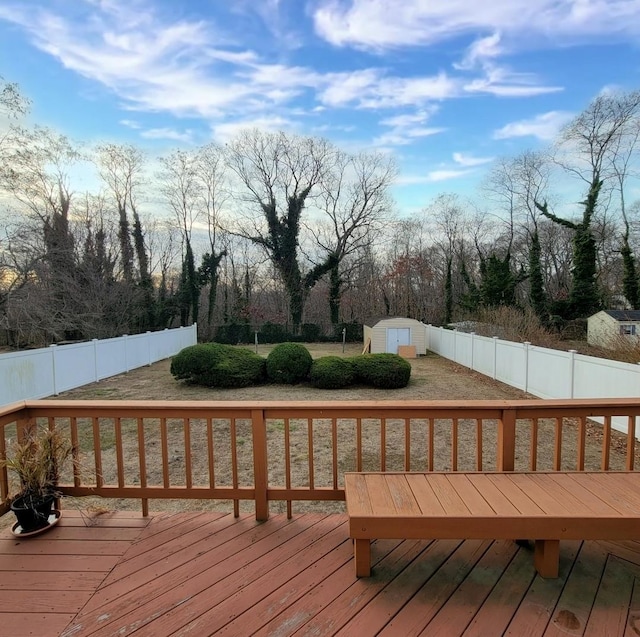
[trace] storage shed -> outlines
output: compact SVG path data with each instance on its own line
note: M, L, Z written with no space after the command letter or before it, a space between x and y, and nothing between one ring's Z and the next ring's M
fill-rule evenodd
M367 349L372 353L398 353L398 348L402 346L414 346L417 355L426 355L426 325L414 319L399 317L387 317L382 319L369 321L364 324L363 331L365 349Z

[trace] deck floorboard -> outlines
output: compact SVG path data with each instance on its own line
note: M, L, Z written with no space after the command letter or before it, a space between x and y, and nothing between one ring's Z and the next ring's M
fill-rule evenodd
M377 540L372 543L372 577L358 580L354 575L351 541L348 537L347 515L335 514L272 515L266 523L256 522L250 514L236 519L230 514L206 513L163 514L148 518L129 512L89 516L78 511L66 511L57 527L37 538L14 538L8 530L0 532L0 633L18 637L99 637L233 636L346 635L414 635L478 637L484 635L541 636L564 635L636 637L640 630L640 542L562 541L560 551L560 578L546 580L538 577L533 566L532 548L503 540Z

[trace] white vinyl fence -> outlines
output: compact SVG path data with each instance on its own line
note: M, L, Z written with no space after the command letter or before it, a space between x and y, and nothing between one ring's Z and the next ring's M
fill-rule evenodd
M42 398L84 385L168 358L184 348L197 342L197 324L191 326L107 339L64 345L54 345L44 348L0 355L0 406L20 400Z
M480 373L544 399L573 398L607 398L640 397L640 365L625 363L577 354L573 349L567 352L534 346L529 343L516 343L502 340L497 337L486 337L427 325L426 330L427 349ZM613 419L612 424L616 429L627 433L626 418Z

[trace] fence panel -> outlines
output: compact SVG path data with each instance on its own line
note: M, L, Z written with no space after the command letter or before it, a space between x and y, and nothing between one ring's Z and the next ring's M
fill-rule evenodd
M521 344L501 340L497 340L496 345L496 379L500 381L525 391L527 383L527 366L526 359L527 353L525 347Z
M96 351L92 342L59 346L51 346L55 367L55 394L96 381Z
M128 369L135 369L149 364L150 360L150 333L140 334L126 337L127 359Z
M536 396L547 399L564 398L572 398L572 354L563 351L531 346L529 350L528 392Z
M28 397L41 398L55 393L53 360L51 348L42 348L42 349L5 354L0 356L0 400L0 404L5 405Z
M170 357L185 347L197 343L197 325L187 327L136 335L44 348L0 355L0 406L21 400L42 398L112 376Z
M456 332L427 325L427 340L430 350L444 357L470 367L479 372L544 399L585 398L634 398L640 396L640 365L636 365L581 355L572 351L568 352L516 343L495 338L473 336L473 354L470 360L464 360L467 353L455 344ZM628 432L628 419L613 415L611 419L612 426L622 432ZM465 342L470 335L463 337L457 333L458 342Z
M98 378L99 380L113 376L128 371L126 352L126 343L123 337L106 339L97 342Z
M474 335L473 342L473 369L481 373L493 377L495 373L495 359L496 339Z
M466 333L454 331L455 351L455 361L464 366L471 368L473 365L473 339L472 335Z

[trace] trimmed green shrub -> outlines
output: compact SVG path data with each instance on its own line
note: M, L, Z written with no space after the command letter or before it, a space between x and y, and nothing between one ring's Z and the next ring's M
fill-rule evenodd
M411 373L411 366L409 362L396 354L384 353L366 354L354 357L351 360L354 366L357 380L362 383L380 389L394 389L404 387L408 384Z
M282 343L273 348L267 357L266 364L267 377L273 382L287 384L295 384L303 381L307 379L313 360L307 348L298 343L292 343Z
M353 364L351 360L337 356L324 356L313 361L309 374L310 382L316 387L323 389L340 389L348 387L354 383L355 377L355 372Z
M265 375L265 359L248 350L217 343L206 343L192 346L182 349L171 361L171 373L178 380L183 380L188 383L211 387L231 388L236 387L245 387L263 382Z

